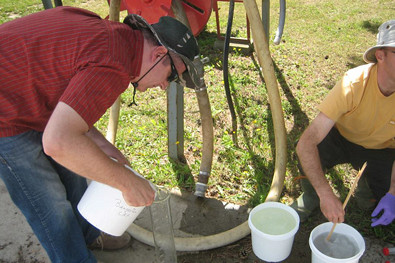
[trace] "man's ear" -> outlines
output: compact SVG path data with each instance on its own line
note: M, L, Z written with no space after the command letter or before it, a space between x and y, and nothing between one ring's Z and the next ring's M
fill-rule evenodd
M375 54L377 61L379 61L383 60L385 55L384 53L385 53L384 49L377 49L375 53Z
M157 46L153 49L152 56L152 60L155 61L159 58L164 56L167 52L167 49L163 46Z

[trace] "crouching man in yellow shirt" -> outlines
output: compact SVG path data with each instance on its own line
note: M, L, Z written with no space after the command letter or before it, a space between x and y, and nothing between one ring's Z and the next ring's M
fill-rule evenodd
M304 192L291 206L300 214L302 222L316 208L320 207L322 212L327 219L334 223L340 223L344 221L345 212L341 201L334 193L325 177L325 171L338 164L349 163L358 171L366 161L367 166L359 182L356 195L361 198L358 204L366 208L375 208L372 214L372 227L379 225L389 225L395 218L395 90L395 20L390 20L381 25L377 37L377 45L367 50L364 55L364 59L368 64L357 67L348 71L329 93L319 106L320 112L303 133L297 145L296 150L301 166L301 171L309 180L303 179L302 188Z

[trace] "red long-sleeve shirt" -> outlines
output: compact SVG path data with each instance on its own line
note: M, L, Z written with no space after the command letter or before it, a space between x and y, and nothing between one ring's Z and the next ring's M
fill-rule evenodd
M57 103L61 101L73 108L87 123L90 127L100 118L116 99L129 85L131 78L139 75L142 61L143 37L140 31L134 31L127 25L102 19L97 15L86 10L69 7L57 7L14 20L0 25L0 137L12 136L30 130L43 131Z

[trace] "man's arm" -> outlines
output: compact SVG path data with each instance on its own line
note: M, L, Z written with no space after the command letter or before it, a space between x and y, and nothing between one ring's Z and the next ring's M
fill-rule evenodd
M129 162L121 152L111 143L104 137L102 133L98 131L95 127L92 127L86 134L87 136L93 140L106 155L115 159L120 163L126 165L130 166Z
M327 135L334 125L334 121L330 120L323 112L318 115L303 133L297 145L296 150L304 172L307 177L316 191L320 199L320 203L321 211L328 220L335 223L340 223L344 221L344 211L341 203L334 193L326 178L323 170L321 164L317 146Z
M154 199L154 192L148 182L135 175L121 164L113 161L109 158L92 138L91 136L97 139L97 135L94 131L88 132L88 126L81 116L65 103L60 102L56 107L44 131L43 140L43 147L46 154L50 156L56 161L74 172L84 177L109 185L122 191L125 200L129 205L138 206L146 206L151 204Z

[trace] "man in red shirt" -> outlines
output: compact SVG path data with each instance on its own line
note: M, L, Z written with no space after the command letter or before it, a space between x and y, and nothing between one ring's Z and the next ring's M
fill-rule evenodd
M125 201L131 206L148 206L154 201L154 193L147 181L140 178L124 167L129 162L118 149L106 140L93 125L105 112L130 83L140 92L158 86L165 90L171 81L184 81L185 86L192 88L201 85L202 80L195 62L199 59L199 50L196 39L187 27L171 17L162 17L158 23L150 25L139 15L130 15L121 23L101 19L98 15L83 9L67 7L57 7L5 23L0 26L0 174L14 202L21 210L53 262L97 262L87 245L100 243L103 248L119 248L128 244L130 238L127 234L117 238L102 234L82 217L75 208L87 187L86 178L107 184L122 191ZM112 161L109 157L115 158L118 162Z

